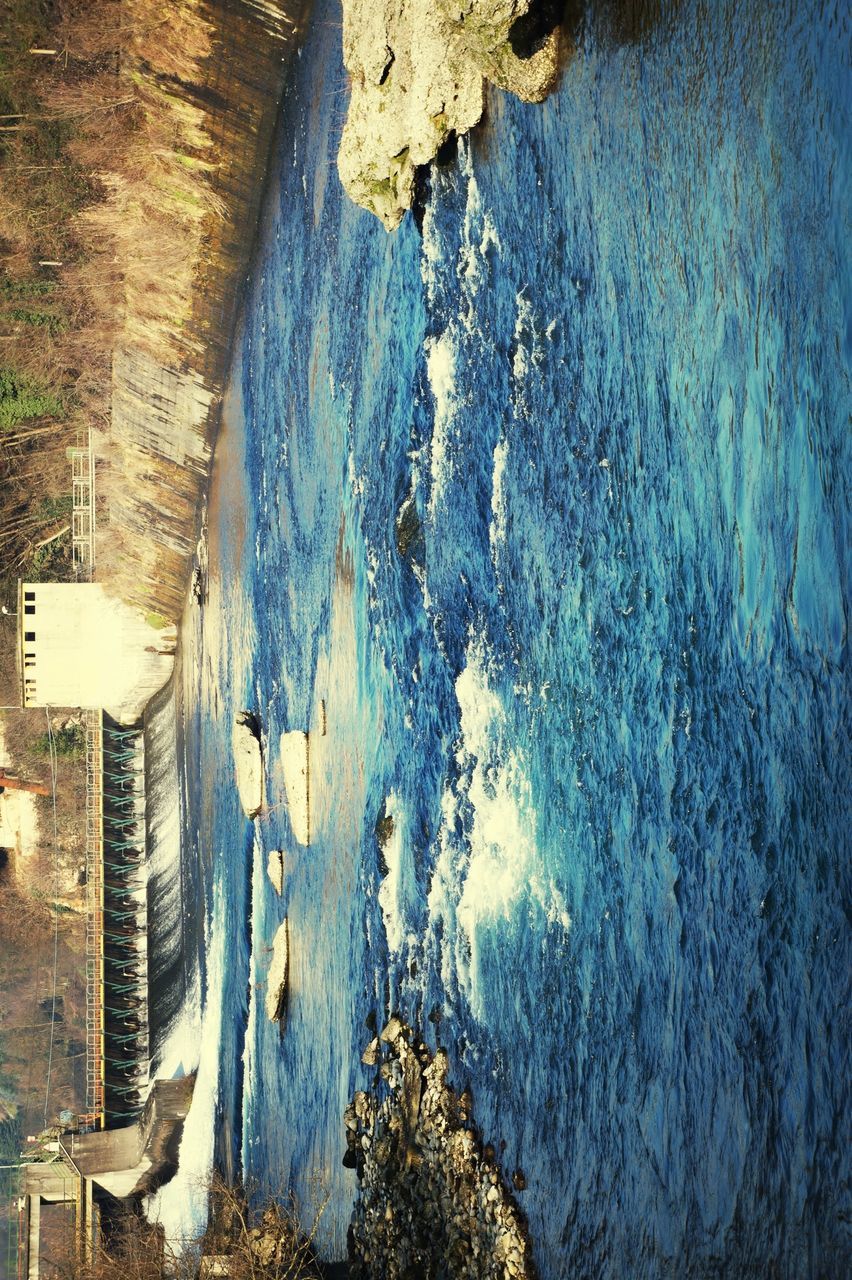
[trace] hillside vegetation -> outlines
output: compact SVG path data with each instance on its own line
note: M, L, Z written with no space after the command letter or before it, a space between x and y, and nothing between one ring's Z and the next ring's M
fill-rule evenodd
M193 0L164 5L147 0L0 0L0 345L0 575L7 579L21 572L33 578L65 576L69 569L70 471L66 447L110 426L112 352L130 316L152 350L167 347L166 328L180 325L191 309L191 265L198 252L198 224L209 199L199 115L162 87L165 80L178 79L209 52L209 29Z
M125 596L174 617L185 587L187 556L212 444L211 409L218 395L235 310L236 280L244 275L282 73L282 41L295 27L280 3L253 0L0 0L0 599L15 576L58 578L70 573L70 467L66 449L91 437L98 464L98 575ZM180 421L184 410L202 423Z

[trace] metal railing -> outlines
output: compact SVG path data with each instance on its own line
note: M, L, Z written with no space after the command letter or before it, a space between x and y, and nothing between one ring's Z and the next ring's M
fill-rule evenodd
M85 446L79 445L71 450L72 474L72 555L76 577L92 579L95 561L95 470L90 437Z

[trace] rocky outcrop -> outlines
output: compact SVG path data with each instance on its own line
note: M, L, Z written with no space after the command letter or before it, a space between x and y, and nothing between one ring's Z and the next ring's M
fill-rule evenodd
M351 97L338 155L338 168L344 187L353 200L377 215L389 231L397 226L413 201L415 169L430 162L450 136L464 134L479 122L483 111L485 80L514 93L526 101L541 101L555 85L560 63L561 33L556 18L559 8L537 0L384 0L344 0L343 53L351 81Z
M443 1050L433 1056L399 1019L392 1018L381 1034L368 1045L362 1061L378 1068L375 1090L357 1092L344 1116L348 1150L343 1162L357 1170L360 1186L350 1228L350 1273L358 1280L392 1280L415 1275L425 1280L444 1275L459 1280L527 1280L535 1274L522 1216L495 1161L493 1148L483 1146L471 1122L471 1094L457 1095L447 1082L448 1062ZM519 1191L525 1184L522 1172L516 1169L512 1182Z

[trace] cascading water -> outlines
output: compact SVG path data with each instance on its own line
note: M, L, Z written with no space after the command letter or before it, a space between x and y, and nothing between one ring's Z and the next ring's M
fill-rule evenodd
M144 725L146 770L145 803L147 838L148 1006L152 1076L156 1075L170 1031L196 988L198 977L198 933L200 926L200 888L190 851L181 852L181 800L178 764L178 721L174 679L153 699L146 712Z

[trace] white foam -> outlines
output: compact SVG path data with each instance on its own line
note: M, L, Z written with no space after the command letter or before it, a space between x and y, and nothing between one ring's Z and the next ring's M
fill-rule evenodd
M462 163L461 167L467 178L467 192L465 212L462 227L462 243L460 252L459 271L460 279L470 302L478 291L481 277L481 267L477 241L477 230L481 215L481 199L478 184L474 175L470 152L470 148L463 144L460 147ZM469 308L466 324L469 329L475 321Z
M202 1020L202 1002L199 973L195 972L192 979L193 987L170 1029L157 1064L156 1073L157 1078L170 1079L190 1074L197 1068Z
M483 276L482 268L490 249L501 250L501 244L491 214L483 209L480 191L473 169L471 148L464 139L459 148L462 171L467 179L467 192L465 212L461 230L461 246L459 254L459 275L466 304L462 317L463 324L469 333L473 333L477 328L478 321L475 300L480 289Z
M459 812L459 795L448 785L443 792L441 802L441 821L438 838L438 853L427 899L429 918L434 933L443 939L439 959L442 988L447 992L453 991L454 972L465 987L469 986L467 947L459 946L456 914L459 878L465 864L464 852L459 846L455 838Z
M495 565L499 551L506 543L506 512L505 473L509 450L509 440L504 437L496 444L493 455L492 490L492 518L489 528L489 540L491 549L492 561Z
M430 306L435 302L438 286L438 265L443 254L443 244L437 224L432 203L425 207L422 230L421 278L426 289L427 299Z
M530 301L522 289L516 296L516 303L517 311L514 329L515 351L513 359L513 375L518 380L522 380L529 371L531 360L534 356L533 308ZM530 344L529 349L525 344L525 340Z
M442 923L445 938L451 939L451 951L442 953L442 978L447 986L454 965L459 983L465 989L473 1014L482 1021L487 1015L481 972L481 939L483 931L514 918L523 899L536 904L551 924L570 930L570 916L562 895L546 872L538 841L538 821L533 799L529 762L525 750L512 740L512 729L504 706L493 685L491 664L482 637L472 637L467 646L466 665L454 684L460 711L460 736L455 757L461 774L455 788L448 787L443 795L439 851L429 897L430 919ZM460 818L465 834L461 843L457 835Z
M261 958L265 944L262 940L266 914L263 903L266 887L264 881L264 851L260 833L256 826L254 835L252 861L252 901L257 905L251 917L251 952L249 960L249 979L248 1006L243 1054L243 1107L245 1116L250 1115L254 1104L254 1084L259 1077L260 1055L256 1048L258 1041L258 994L264 984L264 976L261 972ZM242 1140L242 1157L245 1168L247 1161L247 1126L244 1122Z
M175 1177L149 1200L146 1207L149 1218L162 1224L168 1242L176 1251L195 1241L207 1227L208 1189L213 1170L214 1142L223 1011L224 973L230 942L224 921L224 893L220 882L214 884L213 916L206 947L208 959L207 982L199 1028L197 1012L179 1023L174 1036L174 1052L180 1054L180 1065L184 1072L195 1069L197 1073L190 1110L185 1120L179 1155L179 1166ZM172 1060L173 1047L171 1036L163 1060ZM190 1037L194 1031L195 1052L193 1056Z
M426 339L425 346L427 374L435 404L434 421L430 451L431 488L429 502L429 515L433 519L444 492L451 467L448 456L456 407L456 345L449 327L441 336Z
M389 951L394 955L401 951L405 938L406 890L403 861L408 835L408 825L405 812L399 797L394 791L386 797L385 814L393 821L393 831L381 850L387 870L378 893Z

